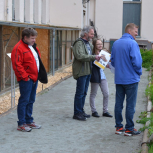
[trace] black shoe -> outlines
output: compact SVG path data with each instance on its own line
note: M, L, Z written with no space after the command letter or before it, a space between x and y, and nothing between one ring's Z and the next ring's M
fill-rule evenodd
M100 117L97 112L95 112L91 114L93 115L91 116L96 117Z
M141 131L137 131L135 128L133 131L125 130L124 136L129 136L138 135L142 132Z
M107 113L103 113L103 116L108 117L113 117L112 114L111 116L109 112L105 112Z
M79 113L75 115L74 114L73 119L76 119L82 121L86 121L87 118L82 115L84 114L81 113Z
M89 115L84 112L81 114L86 118L90 118L90 115Z

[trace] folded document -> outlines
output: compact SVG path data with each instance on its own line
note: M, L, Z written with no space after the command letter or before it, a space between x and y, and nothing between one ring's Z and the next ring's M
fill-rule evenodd
M98 60L100 61L95 60L94 63L94 64L100 68L104 69L108 63L110 59L111 54L110 54L103 50L101 50L99 54L99 56L103 56L102 55L105 57L106 61L105 61L102 59Z

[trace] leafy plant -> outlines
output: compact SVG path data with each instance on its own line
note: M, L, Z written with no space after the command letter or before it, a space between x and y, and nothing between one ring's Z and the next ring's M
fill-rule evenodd
M153 133L153 113L150 113L150 118L147 118L147 112L141 112L140 117L139 115L140 120L137 120L137 124L138 123L144 124L144 127L138 130L143 131L145 131L143 130L148 129L149 136L151 136ZM150 67L153 66L153 51L151 50L145 50L145 51L141 49L141 51L140 49L141 55L143 60L142 67L146 68L148 71L152 68ZM149 87L148 85L145 91L146 96L150 96L149 97L152 102L153 105L153 70L151 73L151 81L150 79L151 83ZM149 153L153 153L153 142L150 142L148 146L149 146ZM145 125L147 121L149 121L149 125L147 126L145 126Z
M145 91L146 96L150 96L149 97L152 102L153 105L153 84L150 84L150 88L148 85Z
M149 147L149 152L147 153L153 153L153 142L152 142L148 145Z
M151 117L149 127L148 129L150 137L153 133L153 113L151 113L150 116Z
M136 121L136 122L141 124L145 124L144 125L144 127L139 129L141 131L143 131L149 127L147 126L145 126L146 122L150 120L150 118L147 118L147 112L145 110L143 113L142 111L139 117L141 119Z
M147 68L148 72L149 71L152 64L153 64L152 60L153 56L153 51L151 50L145 50L145 51L142 49L140 49L141 55L143 60L142 67Z

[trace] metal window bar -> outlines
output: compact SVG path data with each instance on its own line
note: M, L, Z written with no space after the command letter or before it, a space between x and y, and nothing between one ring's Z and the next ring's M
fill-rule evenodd
M11 108L15 107L15 74L12 67L12 62L11 64Z

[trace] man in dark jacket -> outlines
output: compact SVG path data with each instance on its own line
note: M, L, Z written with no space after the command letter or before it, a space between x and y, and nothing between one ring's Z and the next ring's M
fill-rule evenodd
M77 80L76 91L74 101L74 114L73 119L75 119L85 121L88 117L89 119L90 115L87 115L84 110L85 99L86 97L90 79L91 75L91 65L92 65L91 61L97 60L99 61L101 57L98 55L92 55L92 50L93 48L89 41L94 37L94 28L90 26L85 26L81 32L81 38L78 39L74 42L73 49L74 58L72 67L73 71L73 78Z
M33 104L35 101L37 85L38 85L38 80L42 82L42 83L46 83L48 82L47 78L47 74L42 62L40 58L40 52L35 43L37 35L37 31L32 28L25 28L22 32L22 40L19 41L12 50L11 57L13 67L18 83L19 81L20 97L18 103L17 109L18 119L18 126L17 130L22 131L28 132L32 130L33 127L33 129L37 129L41 128L41 125L38 125L33 122L32 111L33 113Z

